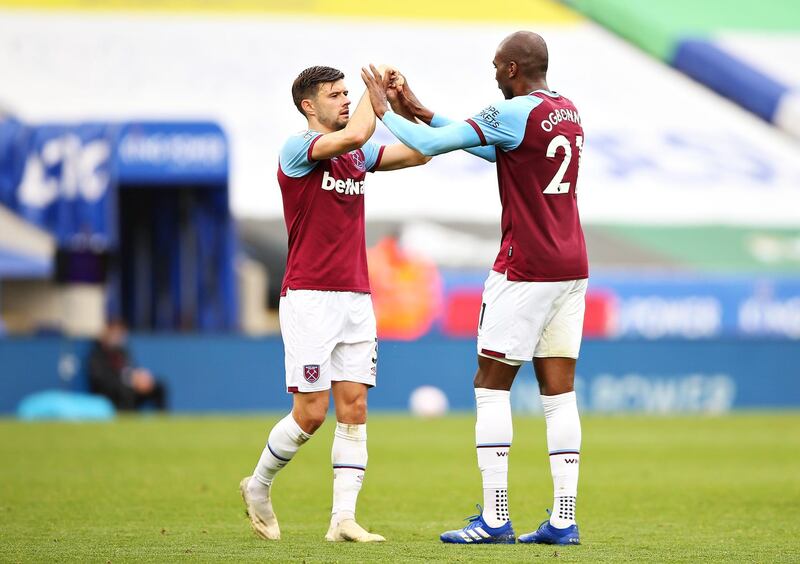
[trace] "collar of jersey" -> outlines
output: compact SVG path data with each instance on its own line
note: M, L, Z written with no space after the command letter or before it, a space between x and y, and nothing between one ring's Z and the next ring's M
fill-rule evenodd
M541 93L546 95L552 98L556 98L561 96L555 91L550 91L541 89L533 91L528 95L531 95L537 93Z

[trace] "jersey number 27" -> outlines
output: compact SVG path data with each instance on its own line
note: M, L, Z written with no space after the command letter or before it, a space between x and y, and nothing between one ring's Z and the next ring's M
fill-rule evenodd
M573 153L571 144L568 138L563 135L557 135L552 139L547 148L546 152L546 156L550 158L555 157L558 149L563 147L564 153L564 157L562 162L556 173L542 193L546 194L565 194L569 193L570 187L570 182L564 182L564 177L568 169ZM575 142L578 152L579 164L582 151L583 140L582 136L575 136Z

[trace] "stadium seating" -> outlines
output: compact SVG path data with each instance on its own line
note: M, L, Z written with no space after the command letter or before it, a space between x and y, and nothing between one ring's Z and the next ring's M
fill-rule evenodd
M733 5L725 0L653 2L646 0L569 0L569 4L640 47L750 111L794 136L800 138L800 97L797 93L800 77L792 68L797 66L780 63L800 58L800 5L790 0L742 1Z

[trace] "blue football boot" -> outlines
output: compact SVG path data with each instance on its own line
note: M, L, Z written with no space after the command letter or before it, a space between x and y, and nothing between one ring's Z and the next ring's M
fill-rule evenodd
M445 543L466 544L515 544L515 534L510 520L501 526L496 528L489 527L483 519L481 506L477 505L479 513L465 519L470 522L463 529L453 530L442 533L440 537L441 541Z
M551 525L548 519L541 523L539 527L536 531L519 536L519 543L529 543L559 545L576 545L580 544L579 530L577 524L575 524L563 529L557 528Z

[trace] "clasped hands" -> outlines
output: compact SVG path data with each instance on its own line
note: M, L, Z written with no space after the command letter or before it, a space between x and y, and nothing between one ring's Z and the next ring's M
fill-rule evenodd
M396 68L386 65L375 66L370 64L369 69L362 67L361 72L362 79L366 85L375 114L380 120L389 109L390 105L396 112L400 108L404 108L413 114L413 104L407 89L405 78Z

